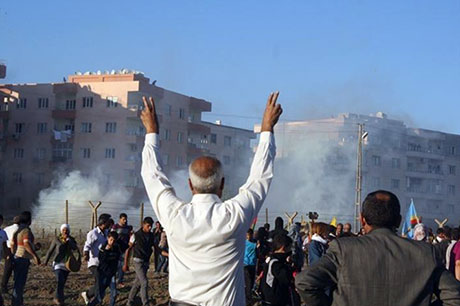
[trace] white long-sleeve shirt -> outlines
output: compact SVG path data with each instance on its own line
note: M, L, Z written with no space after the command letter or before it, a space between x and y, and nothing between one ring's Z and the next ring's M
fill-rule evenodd
M88 263L88 268L94 266L98 266L99 264L99 259L98 255L99 255L100 248L107 240L106 235L97 225L94 229L89 232L88 232L86 240L84 245L83 252L89 252L89 256L90 256Z
M273 163L276 151L273 133L263 131L260 136L260 142L254 158L248 180L240 189L238 195L224 202L215 194L195 194L190 203L185 203L177 197L168 179L163 171L160 155L158 134L147 134L142 155L143 161L141 173L150 200L157 217L167 232L169 247L169 292L173 300L206 306L245 306L243 263L246 233L252 221L259 211L267 194L273 175Z

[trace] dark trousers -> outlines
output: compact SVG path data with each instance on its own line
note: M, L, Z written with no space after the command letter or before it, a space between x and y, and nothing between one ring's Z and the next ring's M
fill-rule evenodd
M30 260L25 258L18 257L14 259L14 285L12 301L12 306L23 306L23 296L24 290L26 283L30 264Z
M250 301L252 296L252 290L254 286L255 278L255 273L256 267L251 265L246 265L248 266L244 266L245 289L246 299L246 301Z
M94 284L87 292L87 296L90 300L95 297L96 297L99 292L99 273L98 268L97 266L93 266L89 268L89 269L94 279Z
M4 272L3 272L1 285L1 289L3 293L7 293L8 289L8 283L13 271L14 263L14 261L13 256L9 256L9 258L5 260Z
M65 301L64 300L64 290L65 284L67 280L69 273L69 271L61 269L58 269L54 271L56 278L57 281L56 298L57 299L61 302Z
M94 296L88 305L91 306L102 304L106 289L111 286L112 281L113 277L112 275L106 275L102 273L98 272L98 281L99 279L98 290L99 290L98 294Z

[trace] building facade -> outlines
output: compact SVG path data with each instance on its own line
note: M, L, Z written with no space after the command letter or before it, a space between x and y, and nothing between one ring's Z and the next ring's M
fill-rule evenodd
M15 211L29 207L35 200L39 191L49 186L58 173L66 173L78 169L84 177L98 169L104 185L120 184L131 191L134 198L142 198L146 195L140 177L141 157L145 132L138 116L143 107L142 96L154 96L161 126L161 152L166 171L170 173L184 169L193 158L205 154L219 157L226 166L238 162L239 156L247 156L251 151L249 140L255 137L253 132L236 128L220 126L202 121L202 112L211 112L212 104L202 99L191 97L158 87L141 73L124 70L110 73L90 73L70 75L65 83L31 84L0 84L0 149L1 170L0 175L0 206L4 212ZM223 148L235 148L223 154ZM225 146L231 136L230 147Z
M328 175L344 178L337 184L332 184L319 198L323 200L323 204L313 203L302 207L303 211L316 210L326 216L325 221L335 215L346 222L352 222L355 197L355 185L357 158L358 123L364 124L364 130L368 133L363 144L363 174L362 199L367 193L380 189L393 191L400 199L403 218L412 199L423 222L431 226L436 226L434 219L442 220L449 217L449 224L457 226L460 222L460 135L446 133L418 128L407 127L402 121L389 119L383 112L368 116L355 114L344 114L328 119L281 123L276 126L278 150L277 155L281 162L293 157L299 149L299 144L314 140L313 146L321 143L319 152L325 156L316 166L323 169L321 176L313 176L318 182L318 192L322 191L321 182L331 185ZM335 192L339 193L339 197L330 202L327 196ZM334 210L327 209L331 202L335 202ZM308 163L309 157L306 153L303 162ZM255 131L260 127L256 126Z

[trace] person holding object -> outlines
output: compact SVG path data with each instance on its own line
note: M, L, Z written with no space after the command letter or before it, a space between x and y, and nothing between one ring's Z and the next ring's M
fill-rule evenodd
M64 305L64 288L70 271L67 269L66 263L73 251L77 251L80 255L77 244L74 238L70 234L70 226L67 224L62 224L60 228L60 234L52 240L44 261L42 265L46 266L51 258L53 258L53 269L56 277L57 283L56 295L53 301L55 305Z
M400 237L395 233L401 221L399 200L392 192L380 190L371 193L364 199L360 219L367 235L359 237L345 237L333 240L329 245L328 251L313 265L307 268L296 276L296 287L304 302L310 306L325 306L329 305L338 306L371 305L426 306L431 305L434 294L438 299L438 305L451 306L460 305L460 285L438 260L436 250L430 244ZM332 288L331 296L327 295L326 288Z
M245 246L245 233L258 213L267 195L273 176L273 167L276 150L273 130L282 113L282 108L277 102L279 92L269 95L263 117L259 144L253 161L248 179L236 196L224 202L221 199L225 182L221 163L217 158L203 156L196 159L189 166L189 184L193 197L190 203L186 203L177 197L171 184L163 170L160 149L159 126L154 102L152 98L147 99L143 97L145 107L141 113L141 119L147 132L142 157L141 175L152 206L168 237L169 249L169 290L171 298L171 305L195 305L216 306L245 305L245 285L243 267L243 261Z

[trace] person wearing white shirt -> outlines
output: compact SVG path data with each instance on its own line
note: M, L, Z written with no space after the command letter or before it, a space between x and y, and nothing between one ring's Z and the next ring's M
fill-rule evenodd
M243 262L246 232L257 215L266 197L273 175L273 165L276 151L273 130L282 112L281 106L276 103L279 93L275 92L269 96L262 122L260 139L247 182L240 189L236 196L226 201L221 200L224 184L221 162L213 157L200 157L193 161L189 168L189 184L193 197L190 203L186 203L176 196L174 190L164 172L160 156L159 127L153 99L143 97L145 107L141 114L141 118L147 133L143 150L141 175L152 206L168 237L170 262L169 291L171 298L171 305L236 306L245 305Z
M86 240L84 246L83 250L84 254L84 259L87 263L90 271L94 278L94 285L87 291L81 293L82 298L83 298L86 306L94 296L98 294L99 290L99 276L98 269L99 261L98 254L99 256L100 247L107 242L106 231L111 225L111 216L108 214L101 214L98 219L98 225L92 230L88 232Z
M6 256L2 279L1 286L2 293L7 293L8 291L8 283L13 271L13 256L8 256L7 258ZM5 227L4 232L6 233L7 237L6 245L12 252L12 246L14 234L16 233L19 228L19 216L15 216L13 220L13 224L9 226Z

